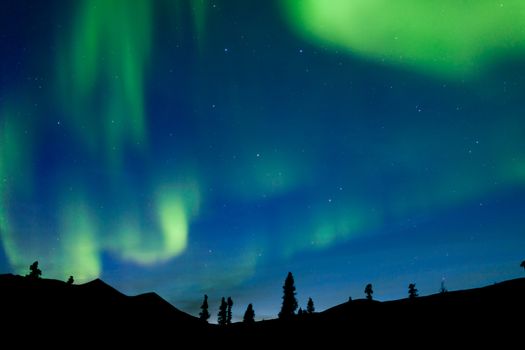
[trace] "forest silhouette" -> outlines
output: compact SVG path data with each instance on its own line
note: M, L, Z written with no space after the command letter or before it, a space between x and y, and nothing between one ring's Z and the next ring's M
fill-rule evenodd
M208 321L211 317L208 295L204 295L200 314L196 317L181 311L154 293L126 296L99 279L83 284L75 284L73 275L66 281L42 278L43 272L35 260L26 276L8 274L0 275L0 314L4 321L1 329L4 341L10 337L17 337L30 343L34 341L54 343L60 339L84 339L95 344L99 342L109 345L136 345L143 342L154 348L174 339L187 344L234 348L241 348L254 341L257 346L278 347L283 345L308 346L314 344L332 344L369 341L380 335L389 339L390 344L402 344L416 336L438 342L459 341L471 345L493 341L502 346L507 342L521 340L522 325L520 321L525 311L525 278L514 279L475 289L455 291L447 291L443 283L438 293L420 297L415 283L409 283L407 298L382 302L373 299L372 283L365 285L363 299L353 299L320 312L316 312L313 299L309 297L305 308L298 308L294 276L290 271L284 280L281 309L276 319L255 321L255 302L247 305L242 322L232 322L233 297L221 298L216 324ZM32 333L30 338L23 336L28 330Z

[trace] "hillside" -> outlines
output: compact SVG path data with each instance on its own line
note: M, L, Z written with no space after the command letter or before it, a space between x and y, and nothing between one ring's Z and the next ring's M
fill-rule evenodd
M481 288L385 302L356 300L335 306L322 312L288 321L276 320L261 321L249 326L240 323L222 328L204 323L194 317L179 310L154 293L149 293L131 297L125 295L98 279L82 285L68 285L61 281L45 279L34 280L12 275L0 275L0 314L3 320L2 335L9 336L31 335L28 341L54 342L67 339L97 344L103 340L106 344L125 345L148 344L153 347L159 347L166 343L211 345L222 344L235 348L250 344L270 346L281 344L309 345L314 343L331 344L366 341L373 345L385 339L391 344L404 344L415 339L432 340L432 344L445 344L453 341L471 344L484 344L489 341L501 344L519 339L523 325L522 319L525 312L525 278L512 280Z
M3 319L2 334L14 333L18 335L28 333L41 336L45 339L56 339L67 338L93 341L108 340L121 344L131 344L149 339L161 341L165 336L167 330L177 330L181 337L188 337L210 326L179 310L153 292L131 297L123 294L99 279L80 285L68 285L62 281L47 279L32 280L21 276L9 275L0 275L0 315Z

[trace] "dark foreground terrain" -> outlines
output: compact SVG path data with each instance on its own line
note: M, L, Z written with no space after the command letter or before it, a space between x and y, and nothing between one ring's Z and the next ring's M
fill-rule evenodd
M132 346L144 348L201 348L211 346L215 348L297 348L321 345L330 348L382 347L403 346L407 348L425 348L468 346L487 346L523 348L525 339L525 278L512 280L477 289L450 292L415 298L384 302L357 300L339 305L319 313L298 317L288 321L276 320L263 321L250 325L240 323L222 327L205 323L177 309L153 292L131 297L123 294L98 279L82 285L68 285L61 281L45 279L32 279L8 274L0 276L0 345L3 349L38 344L60 347L113 347Z

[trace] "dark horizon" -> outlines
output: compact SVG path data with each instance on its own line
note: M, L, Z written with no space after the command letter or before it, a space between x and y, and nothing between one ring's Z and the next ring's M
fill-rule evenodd
M230 303L235 304L231 297L223 298L224 308L223 314L192 315L183 312L175 305L171 304L153 292L136 295L126 295L99 279L80 284L69 281L42 278L37 264L33 264L27 275L0 274L0 288L2 292L0 303L7 317L29 319L39 317L45 317L48 312L54 310L55 317L62 318L61 313L67 312L72 323L92 322L94 316L107 320L118 319L147 331L146 336L154 330L153 324L166 329L175 324L196 332L202 326L210 324L223 329L229 329L236 324L244 324L247 328L233 328L249 337L251 323L244 320L231 322ZM462 338L468 334L457 322L443 318L448 317L468 320L472 324L479 323L494 331L502 331L501 325L516 321L510 316L514 313L519 314L524 306L522 294L525 289L525 277L500 282L478 288L450 291L445 288L435 294L427 295L419 295L415 285L409 284L407 296L401 299L385 301L378 300L373 297L375 291L372 284L366 285L364 298L351 299L323 310L316 309L314 301L310 298L308 307L303 310L297 304L291 306L296 297L293 278L290 272L282 290L281 310L277 316L261 321L282 322L281 326L286 328L294 321L299 329L317 324L318 329L325 329L324 322L329 322L332 327L343 328L349 325L356 326L360 319L373 320L380 312L389 317L410 320L415 311L433 325L433 331L452 338L445 330L456 332ZM206 297L207 303L200 308L209 311L213 308ZM386 325L391 331L400 330L398 326ZM443 322L442 327L438 327L438 322ZM122 327L115 324L117 330ZM506 320L502 322L502 315Z
M416 283L409 283L406 289L407 295L403 298L387 300L379 300L374 296L375 290L372 283L368 283L363 289L363 297L355 297L321 310L316 307L313 300L310 296L304 306L296 304L294 308L289 310L290 315L297 317L321 313L333 312L345 305L355 305L355 302L367 302L371 301L390 304L397 303L407 300L421 299L428 300L438 297L444 300L449 300L457 295L462 295L476 293L483 290L505 285L509 286L522 284L525 288L525 277L513 278L474 288L455 290L449 290L443 280L438 291L425 295L420 294ZM134 295L127 295L116 289L99 278L94 279L80 284L75 283L74 276L70 276L67 280L50 279L43 276L38 261L34 261L29 267L27 273L23 275L10 273L0 274L0 282L3 292L11 293L10 288L19 288L23 291L38 298L38 285L52 282L55 286L64 285L79 287L99 288L115 291L124 297L139 298L159 294L149 291ZM215 303L205 294L202 300L206 300L208 317L203 319L206 323L222 325L219 319L220 309L220 302ZM289 272L282 288L284 295L288 294L297 302L297 292L292 272ZM285 297L281 296L281 312L268 318L262 317L256 317L255 322L281 319ZM192 314L181 310L178 305L171 303L159 296L166 303L190 316L202 320L201 313L205 304L201 304L199 314ZM229 323L246 323L243 318L231 317ZM286 288L289 277L292 276L291 285L293 289ZM525 270L525 259L518 265ZM13 278L18 281L18 285L8 282ZM465 301L476 303L476 299L469 300L465 298ZM104 296L99 293L93 295L99 298ZM237 309L244 307L243 305L237 305ZM228 296L228 304L232 296ZM231 312L230 305L227 311ZM219 312L214 315L214 310ZM491 303L497 301L492 299ZM222 300L226 300L223 295Z

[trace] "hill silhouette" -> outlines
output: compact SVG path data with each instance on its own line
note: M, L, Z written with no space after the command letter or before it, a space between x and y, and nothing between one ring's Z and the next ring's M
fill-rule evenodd
M99 342L118 344L133 344L146 341L152 344L165 340L168 331L172 336L175 329L182 340L212 327L192 316L177 309L155 293L148 293L135 296L126 296L99 279L81 285L69 285L65 282L51 279L41 279L33 280L25 277L8 274L0 276L0 315L5 321L1 333L17 335L32 333L43 340L78 339L86 340L95 344Z
M116 346L146 344L150 347L164 347L169 344L238 348L253 344L258 346L277 347L284 345L297 345L302 346L318 344L333 345L369 342L371 346L382 340L387 340L391 344L407 345L417 339L426 339L429 345L465 344L470 345L494 343L500 346L521 339L523 324L522 320L525 310L525 278L511 280L481 288L459 291L454 291L409 299L382 302L374 300L357 299L333 307L322 312L298 316L288 319L278 319L256 322L251 324L237 323L224 327L209 324L178 309L153 292L134 296L126 296L99 279L80 285L69 285L65 282L49 279L32 279L8 274L0 276L0 316L4 322L1 328L2 339L16 339L24 344L35 341L55 345L66 340L93 346Z

